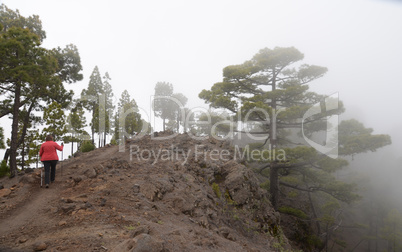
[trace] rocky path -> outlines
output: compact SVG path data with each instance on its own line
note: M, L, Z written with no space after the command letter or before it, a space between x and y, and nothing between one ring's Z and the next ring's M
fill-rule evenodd
M217 160L208 158L208 153L215 153L228 147L222 143L214 141L196 141L185 135L180 135L175 138L162 141L153 141L148 137L126 143L125 152L120 152L118 146L109 146L85 153L59 164L55 183L48 189L40 188L40 170L11 179L5 178L0 180L4 187L0 192L0 251L160 251L274 251L273 247L290 248L285 237L280 238L285 242L278 243L274 237L276 227L279 223L279 217L272 209L267 198L267 194L259 187L258 182L249 169L236 161ZM130 148L133 144L136 151L145 150L140 159L130 157ZM204 159L194 157L195 149L205 151ZM188 153L186 161L173 159L179 157L177 153ZM159 152L169 157L162 160L150 154ZM63 164L63 176L60 175Z

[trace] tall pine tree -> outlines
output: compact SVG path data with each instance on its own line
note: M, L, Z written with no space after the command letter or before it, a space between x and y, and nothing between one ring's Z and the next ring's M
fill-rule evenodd
M124 140L128 136L130 137L135 135L137 133L141 132L143 124L140 113L139 112L138 107L134 99L131 98L127 90L124 90L119 101L118 106L119 115L118 118L118 129L116 129L119 135L119 140Z
M99 132L99 98L104 92L102 79L99 70L96 65L92 72L87 89L83 89L81 93L81 102L84 108L85 108L90 112L92 116L90 125L91 129L91 140L94 145L95 132Z

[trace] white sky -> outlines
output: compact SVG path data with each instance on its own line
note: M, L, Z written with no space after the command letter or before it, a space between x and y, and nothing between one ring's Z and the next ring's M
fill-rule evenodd
M115 96L119 98L123 90L127 89L139 106L149 111L150 96L154 93L154 86L159 80L173 83L175 92L180 92L189 98L188 107L207 106L197 97L201 90L210 88L214 83L222 80L222 69L228 65L244 63L262 48L294 46L306 55L304 62L328 67L329 71L325 77L313 83L310 88L320 93L329 95L337 91L347 110L346 117L356 117L368 127L373 127L376 133L392 133L394 144L402 142L402 134L398 132L402 127L401 113L402 105L401 93L402 89L402 1L363 0L345 1L303 1L299 0L263 1L250 0L246 1L153 1L57 0L5 0L0 2L14 10L18 8L23 16L40 15L47 38L42 46L49 48L62 47L71 42L78 47L83 65L84 81L70 85L77 95L88 85L89 77L96 64L103 75L107 71L111 77ZM4 117L0 123L7 128ZM12 134L6 130L6 139Z

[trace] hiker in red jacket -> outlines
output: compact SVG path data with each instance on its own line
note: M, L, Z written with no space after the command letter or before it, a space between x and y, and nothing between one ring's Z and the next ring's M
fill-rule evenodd
M46 135L46 142L41 145L40 150L39 156L41 157L41 161L43 162L45 170L45 180L46 188L49 188L49 180L53 183L55 179L56 165L58 161L58 156L56 150L62 151L64 146L63 142L60 147L55 141L54 143L52 135L48 135L47 137ZM50 180L49 177L49 172L50 174Z

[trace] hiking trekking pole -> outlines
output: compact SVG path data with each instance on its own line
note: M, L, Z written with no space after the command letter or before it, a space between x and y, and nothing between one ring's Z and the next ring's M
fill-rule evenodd
M41 182L40 186L42 187L43 183L42 185L42 167L41 169L41 175L40 173L41 178Z
M62 156L61 168L61 178L63 176L63 172L62 171L63 171L62 166L63 168L63 155L64 147L64 143L61 144L63 145Z

